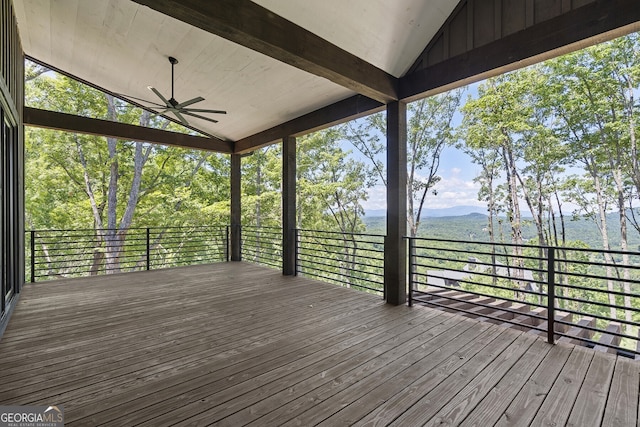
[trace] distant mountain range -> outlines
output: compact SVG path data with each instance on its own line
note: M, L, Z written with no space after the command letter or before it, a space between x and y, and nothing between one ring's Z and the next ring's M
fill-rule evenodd
M435 209L425 209L423 212L423 217L432 218L464 216L475 213L487 215L487 210L485 207L475 206L454 206L454 207ZM368 210L364 212L366 217L382 217L386 216L386 210Z
M470 206L457 206L452 208L427 210L427 217L423 217L419 233L420 237L438 238L460 240L489 241L489 236L487 230L487 213L483 212L482 208ZM602 248L602 238L597 226L589 219L581 218L575 219L570 215L566 215L566 236L568 241L582 241L592 248ZM374 234L384 234L386 229L385 211L368 211L363 219L367 232ZM617 212L607 214L608 230L611 246L617 249L620 245L620 227L619 216ZM523 236L526 241L536 238L536 229L532 220L523 221ZM631 250L640 252L640 234L635 232L635 229L630 229L628 237L628 245ZM502 222L503 230L499 232L500 224L496 224L497 233L508 237L510 232L508 222Z

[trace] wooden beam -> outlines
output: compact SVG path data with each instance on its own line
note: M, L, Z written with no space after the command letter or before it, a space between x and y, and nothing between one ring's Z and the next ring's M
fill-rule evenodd
M385 103L397 99L397 78L303 28L257 4L247 0L134 0L135 2L149 7L164 14L305 71L324 78L364 95Z
M552 19L540 23L491 43L405 76L400 81L400 99L410 101L457 87L520 68L554 57L577 50L636 31L640 30L640 8L637 0L611 0L609 1L596 1Z
M24 124L29 126L102 136L166 145L176 146L223 153L231 153L233 149L231 142L216 139L190 135L150 128L115 122L32 108L24 106Z
M271 144L289 136L300 136L318 130L381 111L385 108L384 104L361 95L357 95L322 108L248 137L238 140L235 144L235 153L247 153Z

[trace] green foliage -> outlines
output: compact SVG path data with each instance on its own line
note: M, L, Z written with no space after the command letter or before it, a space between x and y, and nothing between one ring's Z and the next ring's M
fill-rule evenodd
M135 227L164 227L222 223L228 223L229 161L227 157L210 153L115 139L28 128L25 140L25 175L26 225L32 229L93 229L95 245L86 251L91 255L92 271L103 269L113 273L127 267L121 261L125 251L125 236ZM28 83L26 87L26 103L31 106L73 114L183 132L181 128L68 78L52 75L32 65L28 67ZM155 249L162 250L160 243Z
M444 148L454 143L455 134L452 122L460 104L464 89L460 89L419 100L407 106L407 194L408 208L407 219L410 236L416 236L421 224L423 211L427 195L431 192L435 193L434 186L442 179L438 174L441 154ZM345 138L370 162L373 178L386 186L386 174L381 157L385 151L385 145L380 142L381 135L386 135L386 122L383 113L369 116L362 120L345 125Z

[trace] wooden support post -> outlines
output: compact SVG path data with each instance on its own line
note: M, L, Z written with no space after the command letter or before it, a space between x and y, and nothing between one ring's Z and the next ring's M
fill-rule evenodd
M296 137L287 137L282 139L282 160L283 164L282 175L282 224L283 228L282 249L283 253L282 258L282 265L283 275L295 275L296 263L296 208Z
M402 102L392 102L387 105L387 230L385 242L384 269L384 280L385 296L387 303L394 305L404 304L406 300L407 275L406 274L407 252L404 238L407 228L407 155L406 138L407 134L406 111L406 104Z
M231 210L231 237L230 241L231 249L231 261L241 261L242 257L241 256L241 156L238 154L231 154Z

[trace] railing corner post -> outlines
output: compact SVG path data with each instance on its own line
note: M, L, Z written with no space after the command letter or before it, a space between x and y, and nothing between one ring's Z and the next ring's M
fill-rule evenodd
M225 257L226 255L226 262L230 262L230 225L226 225L225 245L226 252Z
M294 228L293 233L294 231L294 268L293 272L294 276L298 276L299 258L299 246L300 240L299 242L300 236L299 230L298 228Z
M30 258L31 278L31 283L35 283L35 230L31 230L30 233Z
M146 271L150 270L150 229L148 226L146 229Z
M548 316L547 323L548 341L551 345L555 343L555 247L547 247L547 259L548 263L547 280L547 312Z
M409 247L409 254L408 258L409 266L408 291L408 306L411 307L413 306L413 299L412 299L414 287L414 283L415 277L414 279L415 270L414 272L415 262L415 241L412 237L408 237Z

